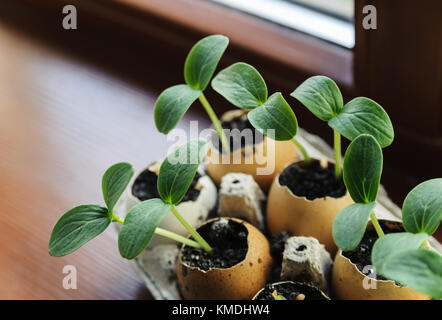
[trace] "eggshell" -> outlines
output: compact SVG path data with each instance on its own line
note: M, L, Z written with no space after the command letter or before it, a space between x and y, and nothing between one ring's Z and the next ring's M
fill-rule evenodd
M388 280L378 280L370 278L361 273L355 264L349 259L343 255L340 249L336 255L332 273L332 290L335 298L345 300L430 300L429 296L406 287L397 286L394 281ZM403 229L401 222L381 220L387 225L382 228ZM377 289L365 289L363 285L364 279L366 283L372 285ZM373 228L370 221L366 228Z
M229 155L224 155L224 160L217 147L210 145L207 156L207 171L210 176L217 186L219 186L222 178L225 174L233 172L239 172L252 175L261 188L265 191L269 189L274 178L284 167L288 163L295 161L299 158L299 153L292 141L276 141L264 136L263 141L254 145L245 146L244 148L232 151ZM233 110L225 113L221 118L222 121L229 121L241 117L246 117L248 110ZM267 160L271 158L270 163L274 162L274 168L269 174L258 174L258 169L264 170L268 164ZM240 159L239 163L233 163L235 159ZM274 151L272 146L274 144Z
M176 207L178 211L190 225L196 228L202 224L206 219L210 211L215 207L217 200L217 191L216 187L208 175L201 173L203 175L199 178L198 182L201 187L199 195L195 201L184 201L178 204ZM170 210L162 220L159 226L160 227L184 236L189 234L185 228L178 220ZM135 205L142 202L132 194L132 188L135 178L129 186L126 193L125 206L126 213ZM174 241L164 237L154 235L149 246L155 246L159 244L176 243ZM147 170L155 172L155 169L151 165Z
M267 205L267 220L269 231L274 234L287 229L293 236L304 236L317 238L320 243L324 245L333 258L337 250L332 234L332 227L334 218L339 211L344 208L353 203L348 191L343 197L338 198L328 197L309 200L304 197L299 197L293 194L287 186L281 186L279 182L279 173L274 180L269 193ZM320 161L313 158L312 161ZM300 164L304 163L301 160Z
M307 288L311 290L313 290L319 293L324 299L329 300L331 299L322 291L316 287L310 284L306 283L297 282L289 281L282 281L280 282L272 283L271 286L276 290L279 285L283 285L289 283L293 283L291 284L297 285L298 288L303 288L301 287ZM257 300L257 298L259 295L265 288L263 288L257 292L253 298L253 300ZM300 290L301 292L299 293L305 294L305 292L302 292L302 290Z
M229 268L213 268L207 271L203 271L197 267L192 267L183 262L181 258L182 248L178 257L177 275L179 287L183 298L199 300L203 299L236 300L251 299L259 289L265 285L267 278L271 271L272 263L269 244L266 238L257 228L246 222L239 219L229 218L224 218L236 221L243 224L247 228L248 234L247 240L248 244L248 250L245 259L237 264ZM211 223L217 219L212 219L206 223Z

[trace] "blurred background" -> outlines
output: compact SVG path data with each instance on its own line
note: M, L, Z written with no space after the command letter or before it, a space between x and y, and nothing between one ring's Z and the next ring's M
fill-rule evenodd
M119 161L130 161L138 171L165 153L168 147L165 137L156 131L153 121L153 105L158 94L166 87L183 82L183 63L188 50L199 39L208 34L220 33L229 37L231 42L219 68L240 60L254 65L266 79L270 92L281 91L295 110L301 127L319 135L331 144L333 132L288 95L308 76L320 74L333 78L341 88L345 102L357 96L367 96L379 102L388 112L394 125L396 135L394 144L384 150L384 171L382 181L393 201L400 206L406 194L421 181L442 176L442 4L439 0L414 1L409 0L69 0L16 0L0 2L0 299L145 299L151 296L127 262L118 255L116 232L112 228L74 254L64 258L49 258L47 244L52 227L63 212L80 203L101 203L100 177L108 166ZM64 265L74 265L78 271L78 290L65 290L62 286ZM186 129L191 119L199 120L201 129L209 123L202 107L195 103L179 126ZM74 5L77 10L77 30L65 30L62 26L64 5ZM363 7L373 4L377 14L377 29L363 29ZM209 89L207 93L219 115L231 108L221 97Z

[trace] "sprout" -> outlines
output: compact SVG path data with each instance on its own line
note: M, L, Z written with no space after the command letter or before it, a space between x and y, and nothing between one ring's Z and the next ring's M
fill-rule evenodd
M275 140L282 141L286 141L290 140L296 145L303 155L304 160L308 165L310 158L304 147L295 139L298 129L298 124L296 116L291 108L280 92L276 92L269 97L266 84L264 80L257 70L252 66L248 64L240 62L232 65L223 70L213 79L211 84L214 90L221 94L224 98L237 107L251 110L247 115L249 121L259 132Z
M176 127L178 123L196 99L199 99L209 116L220 138L223 147L228 153L229 149L229 145L221 124L214 111L203 93L210 81L221 58L229 43L229 39L222 35L212 35L202 39L196 43L190 51L186 59L184 69L184 76L186 84L181 84L170 87L161 93L156 102L154 112L154 118L157 129L162 133L166 134Z
M402 211L403 221L406 232L386 235L377 240L373 247L371 258L373 264L376 268L377 273L438 299L442 299L442 258L439 253L434 252L429 245L427 240L439 227L442 216L442 177L421 183L408 194L403 204Z
M274 300L288 300L282 295L278 294L276 290L275 289L272 293L272 296Z
M121 256L128 259L132 259L139 255L149 244L154 234L160 235L185 244L211 252L212 248L180 214L175 207L182 199L189 188L199 166L207 151L207 142L199 140L193 140L175 150L163 162L160 168L157 187L161 199L151 199L141 202L130 209L124 220L116 214L113 209L134 174L133 166L128 163L119 163L112 166L103 175L102 183L103 197L107 207L92 205L80 205L66 212L58 221L54 227L49 242L49 254L58 257L70 254L103 232L111 222L122 223L118 243ZM193 237L195 241L158 227L161 221L170 210Z
M404 226L407 232L389 234L385 235L373 211L376 205L376 199L382 171L382 151L380 145L373 136L365 134L357 137L350 145L345 155L343 176L345 185L355 203L341 210L335 218L333 225L333 237L338 247L344 251L350 251L357 247L364 235L369 217L379 237L372 249L371 258L378 274L436 298L442 298L442 257L437 253L430 250L426 239L439 227L442 215L442 179L433 179L420 184L409 193L404 202L402 211Z
M343 180L350 195L355 203L341 210L335 217L333 225L333 235L335 242L343 251L347 251L355 249L360 242L364 234L369 216L379 237L384 234L380 225L374 214L373 210L376 204L376 200L379 187L383 164L382 150L378 143L373 136L366 134L359 136L351 143L346 152L344 162L344 169Z
M351 141L362 134L369 134L373 136L382 148L391 144L394 138L394 133L391 121L383 108L373 100L363 97L357 97L344 105L342 95L338 87L334 81L327 77L323 76L315 76L306 80L290 94L298 100L320 119L327 122L334 132L334 142L335 172L336 178L340 178L342 173L341 168L341 134Z

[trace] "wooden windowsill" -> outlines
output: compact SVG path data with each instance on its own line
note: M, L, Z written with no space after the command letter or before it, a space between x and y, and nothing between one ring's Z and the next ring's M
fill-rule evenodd
M182 68L185 57L190 47L203 36L210 33L223 33L231 38L231 44L220 62L219 70L234 62L245 61L255 66L266 80L270 92L280 91L286 96L311 74L325 74L338 81L346 102L356 96L367 96L379 102L388 112L395 126L395 142L391 147L384 149L384 169L383 181L396 203L401 204L406 194L421 181L440 175L441 150L440 135L440 77L438 51L430 48L436 48L439 40L438 33L428 31L440 29L440 20L434 19L427 20L424 13L436 16L441 4L440 0L430 0L427 6L416 8L410 0L404 2L376 0L376 5L380 10L379 29L371 31L362 30L362 7L373 0L355 0L356 47L353 51L345 49L242 13L203 0L96 0L92 1L76 0L18 0L0 3L0 16L28 33L39 42L46 41L71 55L117 76L127 83L133 83L158 93L169 86L183 82ZM291 104L301 122L301 126L332 143L329 128L292 98ZM61 29L62 6L73 3L78 9L79 28L73 32ZM419 16L419 28L413 31L414 36L410 39L401 36L400 32L414 14L423 10ZM220 114L232 107L212 90L208 90L207 95ZM415 164L426 158L425 170ZM407 18L399 19L398 10ZM419 68L410 67L418 60ZM411 121L419 116L422 121ZM417 105L422 112L415 113ZM412 40L413 45L408 45L408 40ZM21 5L21 10L14 8Z

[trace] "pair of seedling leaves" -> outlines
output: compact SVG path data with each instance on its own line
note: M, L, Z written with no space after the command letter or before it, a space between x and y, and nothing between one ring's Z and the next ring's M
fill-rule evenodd
M393 143L394 134L391 122L387 114L381 106L372 100L364 97L355 98L344 106L341 92L335 82L326 76L314 76L302 83L291 95L303 104L320 119L328 122L331 127L347 138L351 140L364 133L368 133L375 137L383 148ZM235 106L246 109L253 109L248 114L248 118L254 127L265 134L270 130L274 129L274 139L283 141L294 139L298 129L297 119L293 111L280 92L275 93L267 98L267 88L263 79L256 69L246 63L237 63L220 72L212 81L213 88Z
M316 76L308 79L295 90L291 95L300 101L314 114L323 121L327 121L330 126L345 137L351 140L364 133L373 135L382 147L390 145L394 138L394 134L391 122L388 116L381 106L372 100L362 97L355 98L344 106L341 92L334 81L324 76ZM212 88L237 107L251 110L248 114L248 118L252 125L265 135L271 130L271 138L284 141L293 139L298 131L298 124L295 114L280 92L276 92L269 97L265 81L256 69L248 64L240 62L234 64L219 72L211 83ZM155 122L159 131L166 134L175 127L195 100L199 98L205 100L203 92L207 87L223 54L227 47L229 41L227 37L220 35L213 35L204 38L195 44L186 58L184 69L185 84L173 86L162 92L155 105ZM212 121L214 115L208 111Z
M372 250L371 260L378 274L427 294L435 298L442 298L442 257L437 253L426 248L422 248L426 243L427 238L435 232L439 225L442 217L442 178L425 181L414 188L408 195L403 204L402 213L405 232L382 235L376 242ZM336 244L344 251L354 250L360 242L366 229L368 218L372 215L372 221L376 223L373 211L376 205L376 200L382 171L383 159L381 147L371 135L360 135L349 146L345 155L343 177L347 189L355 203L345 208L338 213L333 223L333 234Z
M162 163L159 171L157 188L161 199L149 199L136 205L128 212L120 231L118 243L121 256L128 259L133 259L147 247L161 221L174 205L178 204L185 195L207 150L207 142L200 140L193 140L173 151ZM70 254L100 234L114 221L122 223L122 219L114 213L114 207L129 183L134 173L132 164L122 162L112 166L103 174L102 185L103 196L106 207L98 205L80 205L66 212L58 221L54 227L49 242L49 251L50 255L58 257Z
M354 249L362 238L370 214L374 208L382 169L382 152L380 148L390 145L394 137L391 121L382 107L372 100L362 97L353 99L344 106L342 96L336 84L328 77L316 76L308 79L291 94L320 119L327 122L336 132L353 141L346 153L344 165L344 181L353 199L357 203L341 211L336 218L333 231L336 243L344 250ZM404 226L409 233L386 235L376 242L372 257L378 273L436 297L441 297L441 264L440 255L425 249L417 249L436 229L440 221L440 199L435 201L440 193L441 178L424 183L412 191L404 203ZM212 88L238 108L251 109L247 117L254 127L266 135L272 129L271 139L279 140L292 140L298 131L297 117L279 91L268 97L267 87L264 80L256 69L246 63L236 63L221 71L212 81ZM168 133L174 128L194 101L200 98L220 135L219 121L203 95L228 44L228 39L220 34L204 38L193 47L186 60L184 74L186 83L168 88L158 98L155 108L155 122L159 132ZM199 152L198 164L173 164L169 161L163 162L159 172L158 189L161 199L153 199L142 202L131 209L125 219L119 235L119 248L122 256L129 259L136 257L149 243L161 220L169 210L183 198L205 153ZM106 207L95 205L85 205L74 208L63 215L55 226L51 236L49 247L51 255L63 256L72 252L104 231L112 221L122 222L113 212L113 208L133 175L132 165L126 163L120 163L109 168L103 176L102 187ZM205 148L205 143L199 141L183 146L187 151ZM176 151L182 154L181 148Z

